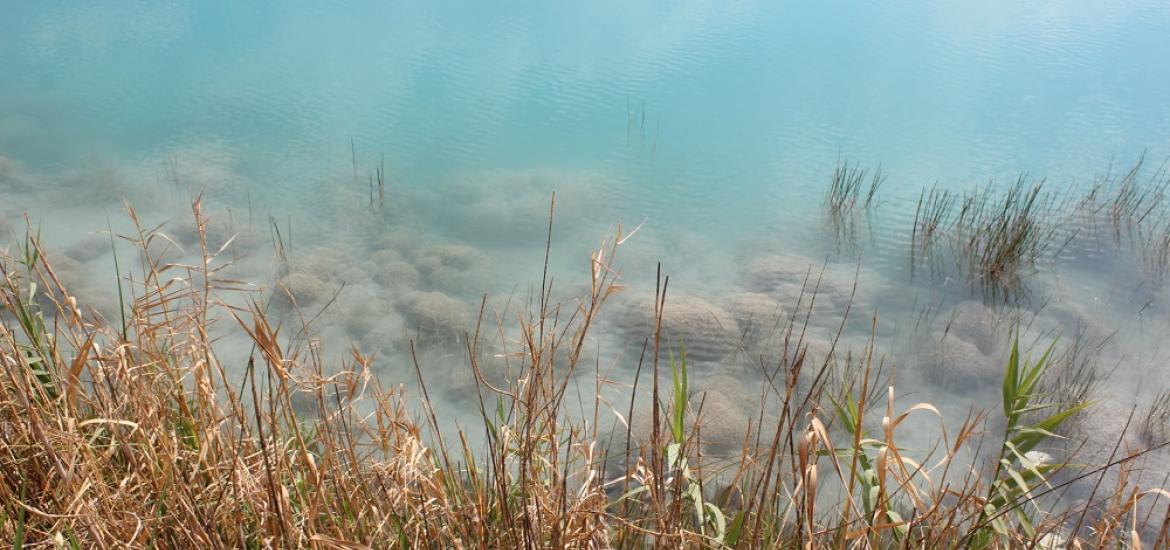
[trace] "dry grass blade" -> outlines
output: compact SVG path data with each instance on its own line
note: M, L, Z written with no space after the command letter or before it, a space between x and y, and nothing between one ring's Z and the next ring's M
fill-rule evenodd
M622 413L626 440L599 431L598 410L611 407L600 392L594 397L592 416L569 403L576 378L594 369L597 389L614 384L586 359L591 335L608 299L620 291L615 255L629 237L620 229L589 256L588 287L573 303L552 301L553 280L545 264L528 308L509 321L508 357L522 375L490 386L478 364L482 336L493 327L478 326L465 336L468 366L479 386L484 445L464 431L444 434L444 410L430 399L425 356L415 356L420 396L399 386L384 388L371 370L371 360L354 349L329 366L321 350L294 337L285 344L253 294L223 278L224 248L211 249L201 237L197 266L167 261L152 244L165 238L130 211L134 229L122 239L138 247L141 262L119 275L126 286L126 323L112 325L78 303L45 260L33 235L19 257L0 257L0 539L18 543L83 547L945 548L978 538L986 526L1025 508L1036 533L991 538L990 548L1025 547L1062 528L1061 518L1036 512L1032 501L1049 493L1037 484L1025 499L986 513L991 488L1010 477L985 475L963 460L980 453L981 414L972 412L955 433L943 426L935 449L911 449L902 445L913 418L942 412L926 403L900 408L892 384L894 369L875 356L876 316L869 346L859 354L837 347L846 325L842 318L828 354L811 359L808 333L820 278L810 269L804 289L777 341L777 353L760 360L761 408L742 438L736 456L717 461L707 450L713 393L689 391L688 367L682 350L666 350L663 315L670 315L672 286L662 275L654 306L655 332L647 337L643 353L654 353L635 377L634 394L652 385L651 438L632 449L633 405ZM1038 192L1018 185L1019 193L992 209L990 201L968 204L962 227L971 230L992 221L1002 229L992 242L973 237L974 257L1012 265L1041 247L1035 225ZM1117 488L1113 515L1099 526L1094 543L1126 540L1135 523L1122 521L1150 493ZM227 365L213 336L229 330L254 346L246 365ZM1165 424L1166 398L1159 399L1142 422L1148 438ZM927 198L924 228L939 232L945 200ZM277 257L292 252L288 231L272 224ZM1093 377L1072 368L1074 382L1064 384L1081 396ZM850 189L859 181L854 167L836 177ZM199 199L191 211L201 232L206 226ZM552 204L545 260L551 251ZM1013 251L1003 252L997 240L1010 241ZM872 202L872 192L848 202Z

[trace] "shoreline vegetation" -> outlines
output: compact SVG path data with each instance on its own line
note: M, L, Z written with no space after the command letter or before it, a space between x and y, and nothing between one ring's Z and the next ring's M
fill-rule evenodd
M227 244L209 244L200 199L192 202L200 262L174 263L161 256L162 228L144 228L129 208L137 232L117 237L134 244L140 261L130 270L114 256L121 315L107 320L69 293L32 229L0 265L0 538L15 547L475 548L1037 548L1164 547L1170 543L1169 493L1160 487L1131 482L1147 457L1170 443L1170 395L1129 413L1106 454L1083 455L1074 435L1095 406L1094 374L1081 360L1080 341L1052 341L1042 353L1025 354L1016 337L998 380L1002 401L968 413L959 425L945 425L939 403L907 403L874 344L814 358L805 336L820 280L810 269L765 362L759 409L742 438L729 442L708 419L719 414L717 395L692 391L686 341L666 331L673 295L669 277L660 271L628 404L607 402L600 389L614 383L588 348L590 333L609 300L622 290L615 259L628 237L620 226L591 253L586 289L572 300L556 303L547 267L556 210L553 197L539 294L515 320L490 320L485 307L461 337L465 367L474 374L480 424L449 433L430 395L425 357L411 349L416 381L385 387L371 369L375 358L353 347L338 361L312 339L285 336L312 332L311 319L281 326L253 291L224 275ZM989 187L966 194L924 190L914 224L913 254L938 262L936 249L948 244L971 285L991 285L999 298L1020 294L1023 273L1071 240L1043 218L1056 199L1040 184L1022 177L1003 195ZM1106 178L1074 210L1111 221L1116 240L1132 234L1157 274L1170 266L1170 217L1152 214L1167 187L1164 166L1147 185L1137 182L1140 165L1118 181ZM843 162L835 174L826 202L838 235L853 233L854 209L880 209L876 194L886 175ZM486 373L488 333L519 334L508 354L515 374L502 381ZM930 449L908 449L901 442L912 421L938 425L942 438ZM253 349L242 366L217 353L217 339L226 332L247 335ZM574 383L593 382L593 401L574 405ZM1061 498L1073 485L1090 485L1089 497L1074 502ZM730 456L710 452L715 440L732 449Z

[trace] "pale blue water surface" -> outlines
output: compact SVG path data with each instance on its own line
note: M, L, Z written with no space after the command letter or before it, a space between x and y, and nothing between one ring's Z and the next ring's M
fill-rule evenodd
M934 304L943 320L958 301L982 298L950 275L909 279L908 259L916 203L924 186L962 190L1028 173L1054 192L1087 188L1098 175L1123 172L1145 153L1150 174L1170 151L1170 3L1162 1L818 2L351 2L4 2L0 7L0 215L10 237L22 234L26 212L59 249L92 247L108 216L124 232L123 197L148 219L181 228L193 193L205 191L206 208L241 237L238 276L267 293L285 272L274 266L271 219L293 233L292 255L331 288L347 286L318 327L341 356L346 339L381 354L386 382L410 381L412 370L399 366L405 335L418 328L407 295L438 289L474 311L485 291L496 304L525 296L540 279L549 196L558 192L553 268L567 290L587 285L588 253L615 224L646 224L621 252L632 294L651 292L655 264L661 260L674 288L717 303L752 286L743 273L755 258L773 253L804 258L804 266L830 260L831 276L850 281L861 264L855 324L842 345L863 346L872 314L880 314L880 342L916 399L994 406L995 393L965 393L927 381L922 360L938 342L909 334L924 305ZM1009 306L1034 316L1038 335L1071 334L1091 324L1111 368L1110 395L1152 395L1167 376L1162 345L1170 314L1161 283L1109 238L1086 243L1083 237L1035 273L1031 300ZM841 157L887 174L876 208L860 221L857 242L841 246L826 228L823 199L832 171ZM601 330L603 363L628 373L641 336L619 321ZM109 293L110 257L74 251L72 265L90 296ZM478 255L470 274L425 251L441 245L471 246ZM387 174L383 197L371 198L370 176L382 164ZM835 328L844 309L834 305L822 327ZM386 253L387 234L414 243ZM379 277L393 267L416 275Z

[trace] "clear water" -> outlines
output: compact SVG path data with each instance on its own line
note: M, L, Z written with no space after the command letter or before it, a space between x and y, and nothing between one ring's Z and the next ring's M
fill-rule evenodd
M635 292L649 293L657 261L672 275L672 288L716 302L744 288L742 269L760 254L797 254L812 264L829 260L833 276L851 279L860 259L862 278L848 346L864 344L870 314L882 315L881 346L900 367L899 384L917 399L994 408L995 393L956 394L927 380L920 359L935 343L906 335L922 304L942 303L929 335L955 304L972 296L964 285L928 277L910 281L906 261L918 194L928 185L966 191L991 179L1008 182L1023 172L1048 179L1049 190L1077 189L1149 152L1154 161L1170 153L1170 4L1159 2L994 2L591 2L571 7L561 3L367 2L342 9L317 2L7 2L0 20L0 215L11 236L21 231L23 212L40 222L49 242L64 249L105 229L107 216L124 232L123 196L151 220L184 220L192 193L204 189L209 210L252 239L237 273L264 290L274 286L269 215L294 233L294 257L331 265L353 299L321 327L332 342L362 341L383 316L398 318L404 289L377 282L384 232L402 235L423 247L455 243L473 247L488 258L485 268L463 279L454 274L443 290L474 308L482 291L498 303L539 283L549 195L559 193L552 268L568 289L585 282L588 252L615 223L646 226L622 251L623 273ZM1033 277L1037 333L1071 333L1086 322L1110 338L1101 362L1115 366L1108 393L1125 403L1149 398L1168 374L1161 343L1170 320L1160 284L1142 275L1139 264L1106 239L1095 244L1082 239ZM842 156L889 175L857 245L841 247L826 230L823 203L829 177ZM638 335L623 334L620 322L604 331L603 357L621 373L630 371ZM87 290L103 294L111 269L108 256L94 252L75 267ZM371 209L369 176L383 162L387 173L385 207ZM410 378L391 349L383 375L387 383Z

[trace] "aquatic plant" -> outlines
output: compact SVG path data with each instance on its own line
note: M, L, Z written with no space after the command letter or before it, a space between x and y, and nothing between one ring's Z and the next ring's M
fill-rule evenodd
M1170 442L1170 390L1164 390L1156 395L1140 419L1139 432L1147 444L1158 445Z
M273 216L269 215L270 238L273 249L274 256L280 267L286 270L292 257L292 230L291 217L288 221L285 231L283 233L277 221Z
M1082 327L1072 336L1070 344L1050 358L1048 367L1038 385L1038 393L1042 402L1060 405L1070 403L1093 403L1100 398L1102 387L1108 372L1103 370L1100 361L1102 350L1111 337L1091 341Z
M972 191L954 192L935 185L922 190L916 208L909 248L911 277L925 260L933 275L944 281L953 274L940 262L942 246L949 248L958 272L968 285L994 300L1012 301L1027 294L1027 275L1035 271L1038 262L1055 260L1070 243L1084 243L1083 237L1093 237L1096 227L1109 226L1114 239L1108 248L1117 249L1123 244L1137 252L1145 274L1155 283L1161 283L1170 268L1170 224L1164 221L1165 198L1170 179L1165 163L1149 177L1144 177L1141 160L1120 178L1102 177L1085 193L1067 190L1051 191L1044 180L1031 182L1027 175L1021 175L1011 184L1002 188L991 182Z
M1049 196L1042 195L1044 182L1029 184L1027 176L1021 175L1002 195L996 193L991 185L972 193L964 194L955 223L957 248L960 264L970 281L979 283L992 294L1009 294L1021 290L1023 270L1034 268L1035 262L1053 245L1054 228L1043 219Z
M912 277L920 259L929 262L932 272L937 272L941 267L941 256L937 251L939 237L946 233L949 226L949 217L952 212L957 196L947 190L938 188L937 184L928 190L922 189L917 205L911 239L911 255L910 264Z
M1145 158L1144 153L1127 172L1115 180L1110 171L1098 178L1080 203L1080 208L1090 212L1097 218L1101 218L1112 226L1115 241L1119 242L1124 234L1144 224L1159 209L1164 207L1167 190L1170 185L1170 158L1163 162L1146 180L1142 181Z
M1006 421L996 467L979 507L979 514L974 526L962 540L973 548L986 548L993 545L993 539L998 538L1010 546L1021 533L1030 538L1036 537L1036 516L1041 510L1033 493L1047 485L1049 474L1059 467L1037 451L1042 442L1055 434L1066 420L1089 406L1088 402L1040 404L1038 389L1048 366L1048 362L1055 345L1055 341L1037 361L1021 363L1018 336L1016 336L1004 374L1002 388L1002 406Z
M827 200L830 213L834 215L839 215L851 212L860 204L863 209L868 209L875 204L874 200L878 190L886 178L883 174L880 166L870 175L869 171L860 167L860 163L849 164L848 159L840 159L831 178ZM865 185L868 177L868 186Z
M1146 228L1140 228L1137 233L1138 246L1142 263L1146 273L1152 281L1159 284L1163 282L1170 273L1170 218L1146 224Z
M830 181L825 201L828 218L839 243L852 243L855 237L855 214L859 207L864 211L869 212L871 208L876 206L876 194L886 178L880 166L871 173L867 169L861 168L859 163L849 164L848 159L839 159Z
M413 354L418 391L381 387L370 358L354 350L328 366L326 351L271 324L253 292L222 277L219 253L202 246L202 261L187 265L152 256L153 230L138 227L123 239L142 249L143 263L121 273L128 283L125 331L92 313L60 284L35 238L16 257L0 259L0 538L10 543L83 547L128 546L271 547L482 547L955 548L971 542L994 548L1037 547L1045 537L1059 532L1067 544L1083 544L1067 526L1085 507L1051 511L1045 499L1060 490L1049 464L1027 458L1058 421L1076 412L1076 405L1053 405L1037 417L1037 383L1048 360L1027 364L1014 349L1004 381L1005 434L994 473L981 473L964 457L979 453L983 415L974 412L953 432L943 430L937 448L912 450L900 444L911 417L942 414L928 403L903 407L871 344L845 368L829 360L811 365L796 305L775 367L765 371L760 409L733 464L712 462L703 455L705 396L691 393L690 363L680 341L676 360L659 365L671 336L662 333L670 278L660 277L654 298L655 330L645 339L632 394L650 387L650 436L635 455L627 426L605 446L605 415L634 419L602 396L601 387L613 384L600 362L582 361L599 314L620 287L613 257L627 236L620 229L591 255L588 292L566 304L554 303L547 262L552 226L551 214L545 265L531 309L515 317L514 338L501 343L521 376L497 382L480 365L484 309L465 338L467 366L479 382L474 398L485 442L473 444L468 432L444 430L446 413L436 407L425 357ZM1130 537L1133 507L1119 506L1094 522L1092 545L1119 544ZM594 396L570 407L572 373L597 375ZM216 335L228 330L246 335L252 351L242 356L222 353ZM40 322L20 322L32 287L45 294ZM1124 484L1101 497L1130 502ZM1137 449L1110 460L1109 468L1141 455ZM1166 528L1150 542L1166 543ZM196 226L205 227L196 203ZM878 433L865 433L879 419Z
M1166 199L1170 184L1170 158L1166 159L1152 171L1146 170L1144 153L1131 168L1118 177L1112 175L1111 170L1096 179L1090 189L1079 202L1076 209L1095 230L1103 226L1108 228L1111 240L1106 246L1115 250L1127 249L1135 252L1144 275L1157 287L1164 282L1170 267L1170 225Z

